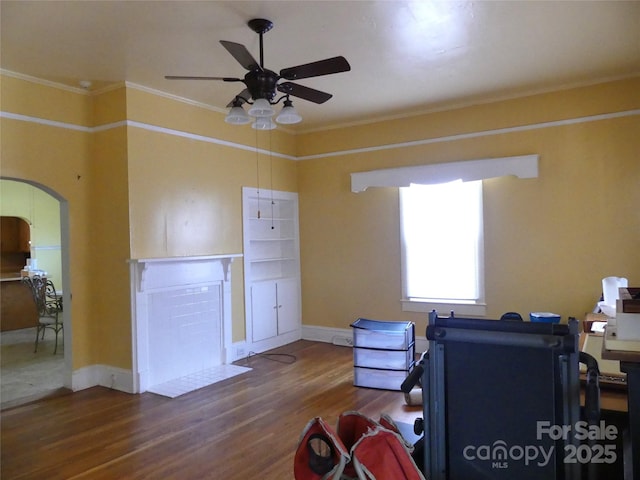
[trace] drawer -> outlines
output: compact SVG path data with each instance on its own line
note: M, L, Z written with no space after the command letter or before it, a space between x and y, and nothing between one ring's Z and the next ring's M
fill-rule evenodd
M409 374L409 370L389 370L368 368L358 367L354 367L354 386L399 391L402 383Z
M413 343L407 350L396 350L374 349L355 347L353 349L354 366L359 367L363 367L379 369L402 370L407 371L411 366L415 359L415 347Z
M412 322L396 322L371 320L360 318L351 325L353 328L353 343L354 347L358 347L378 349L403 350L407 350L414 342L415 338L414 325Z

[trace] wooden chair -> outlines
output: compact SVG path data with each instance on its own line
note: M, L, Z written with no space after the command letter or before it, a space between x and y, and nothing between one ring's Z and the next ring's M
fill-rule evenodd
M34 353L37 352L38 344L40 339L44 339L44 334L46 329L52 329L55 333L55 341L54 354L57 354L58 338L59 332L63 330L63 325L61 316L62 310L62 298L56 292L54 285L52 281L40 276L34 276L32 277L23 277L22 281L29 287L38 312L38 320Z

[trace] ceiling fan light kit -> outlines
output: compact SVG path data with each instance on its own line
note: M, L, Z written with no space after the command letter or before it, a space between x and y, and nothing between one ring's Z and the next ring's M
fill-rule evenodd
M290 100L286 98L283 108L280 113L276 118L276 122L283 124L295 124L301 122L302 118L298 113Z
M233 106L230 110L225 119L225 122L235 125L244 125L250 123L251 119L245 110L239 105L237 106Z
M225 119L227 123L238 125L249 124L255 117L252 127L259 130L270 130L277 127L271 118L275 113L273 106L284 100L283 108L274 121L283 124L298 124L302 119L293 106L290 96L297 97L318 104L328 101L333 95L288 81L278 83L280 79L295 80L349 71L351 67L346 59L340 56L283 69L278 73L264 68L263 35L273 28L273 23L265 19L251 19L247 25L260 37L260 63L257 62L244 45L228 41L220 40L221 45L248 71L243 79L231 77L164 76L170 80L216 80L228 82L242 82L247 87L236 96L228 106L230 110ZM243 102L252 105L246 113L243 107ZM275 101L276 91L284 94Z
M275 111L271 105L271 103L265 98L257 98L253 103L249 109L248 112L249 115L255 117L270 117L274 115Z
M255 121L252 124L252 128L256 130L272 130L277 127L276 123L271 119L273 118L269 117L257 117Z

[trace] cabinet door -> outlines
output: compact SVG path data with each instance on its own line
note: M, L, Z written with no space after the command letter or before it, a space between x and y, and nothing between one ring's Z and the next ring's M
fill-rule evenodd
M301 321L300 317L299 294L299 284L297 278L277 280L278 334L289 332L300 328Z
M252 341L255 342L274 337L278 334L276 295L276 286L274 282L258 282L251 285L252 331Z

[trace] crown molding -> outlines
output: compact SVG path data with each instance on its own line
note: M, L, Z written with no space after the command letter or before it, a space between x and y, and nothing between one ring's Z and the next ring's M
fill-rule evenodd
M482 99L472 99L458 102L444 103L440 106L411 111L406 113L370 117L366 119L340 123L314 128L293 130L279 125L278 129L290 135L306 134L367 125L389 121L414 118L425 115L475 106L517 99L537 95L568 90L639 77L639 72L564 84L559 86L540 88L509 94L489 96ZM0 74L41 85L87 96L98 95L124 87L133 89L189 105L227 115L227 110L149 87L128 81L119 81L99 89L89 90L60 83L0 68Z
M207 104L172 94L148 87L130 82L124 82L127 88L133 89L178 102L212 111L225 115L225 117L228 112L227 108L223 109ZM287 128L278 125L278 130L296 136L297 132Z
M123 84L128 88L175 101L219 113L226 114L226 110L207 104L172 94L158 90L153 88L127 81Z
M367 125L397 120L408 119L436 113L444 112L477 106L529 97L531 96L547 94L555 92L561 92L569 90L640 77L639 71L633 73L564 84L559 86L534 89L508 94L498 94L480 99L472 99L460 101L444 102L439 106L416 110L412 110L411 112L368 117L366 119L337 123L327 126L298 130L298 134L306 134Z
M91 92L80 87L74 87L57 82L51 81L4 69L0 69L0 74L32 83L57 89L82 95L91 95Z
M412 147L429 144L440 143L482 137L505 134L539 129L598 121L640 115L640 109L635 109L616 112L553 121L489 130L484 130L423 139L419 140L373 146L333 152L328 152L297 157L298 160L309 160L363 153L385 150Z

